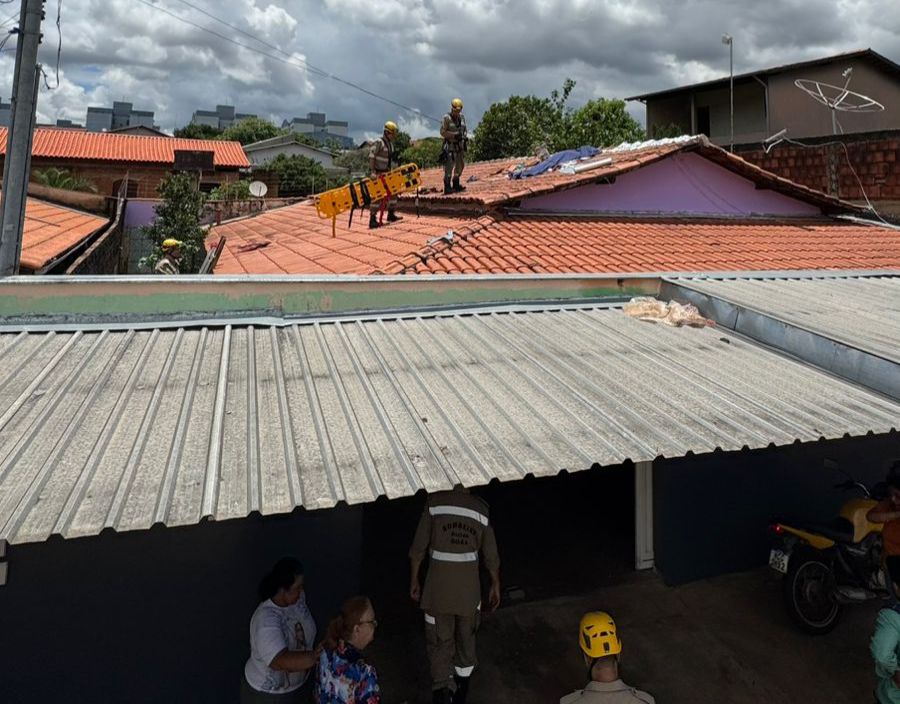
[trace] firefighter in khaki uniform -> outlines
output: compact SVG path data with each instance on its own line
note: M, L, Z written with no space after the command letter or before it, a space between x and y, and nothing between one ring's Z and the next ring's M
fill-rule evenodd
M444 194L466 191L466 187L461 185L460 180L462 172L465 166L465 156L468 140L465 118L462 113L463 103L461 99L455 97L451 102L451 111L443 117L439 135L444 139L442 157L444 161Z
M560 704L655 704L655 700L650 694L630 687L619 678L618 661L622 648L614 621L607 612L588 612L582 617L579 629L579 642L590 680L583 690L576 691L560 699Z
M391 163L395 160L393 142L398 132L398 126L392 121L387 121L384 125L383 135L372 143L369 154L370 177L374 180L380 175L386 173L391 170ZM379 228L378 215L382 206L382 201L372 201L370 208L370 216L369 229ZM394 222L402 219L395 213L396 195L388 198L387 207L387 222Z
M489 508L485 502L458 485L454 490L437 493L428 497L409 553L411 565L410 595L414 601L419 601L424 612L427 647L435 704L448 704L451 700L451 685L455 683L454 704L465 704L470 679L477 662L475 643L481 608L481 587L479 575L479 553L490 576L489 606L492 611L500 604L499 559L494 531L489 522ZM419 571L426 554L431 558L423 591L420 586Z

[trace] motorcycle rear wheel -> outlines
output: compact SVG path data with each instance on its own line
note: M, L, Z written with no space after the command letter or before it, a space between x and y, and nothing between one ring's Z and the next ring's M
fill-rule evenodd
M783 580L783 595L787 610L793 621L803 630L811 634L818 635L827 633L834 629L841 617L843 608L834 598L835 579L832 568L818 556L799 554L791 560L789 569Z

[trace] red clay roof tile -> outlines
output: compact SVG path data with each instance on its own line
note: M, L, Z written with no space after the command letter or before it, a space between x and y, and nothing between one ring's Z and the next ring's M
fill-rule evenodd
M79 160L174 164L175 150L201 150L214 152L214 165L218 167L249 167L250 163L239 141L203 140L134 135L59 129L37 128L34 133L32 157ZM0 129L0 155L6 155L7 127Z
M27 198L26 205L21 261L21 267L33 271L39 271L97 231L102 228L109 222L106 218L53 204L33 198Z

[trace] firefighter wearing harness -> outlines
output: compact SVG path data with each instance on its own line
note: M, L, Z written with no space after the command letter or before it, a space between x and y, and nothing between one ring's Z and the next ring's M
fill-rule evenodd
M393 142L398 132L398 126L392 121L387 121L384 125L383 135L372 143L369 153L369 164L372 179L376 179L391 170L391 164L395 160L393 146ZM372 201L370 208L370 215L369 228L374 229L381 225L378 219L378 215L384 207L384 201ZM395 213L396 197L392 195L387 198L387 222L394 222L402 219Z
M465 704L470 678L476 666L476 633L479 625L481 606L481 587L479 573L480 556L490 576L489 607L494 610L500 603L499 557L493 529L489 522L489 508L486 502L459 486L450 491L443 491L428 497L409 554L411 566L410 597L419 603L424 612L427 651L432 681L434 704ZM424 590L420 585L419 570L427 554L430 559Z
M607 612L596 611L587 613L582 617L579 628L579 643L588 672L589 681L584 689L576 691L560 699L560 704L654 704L654 697L647 693L633 688L624 683L619 676L618 662L622 647L614 620Z
M443 117L440 134L444 141L443 146L444 172L444 194L467 190L460 183L461 175L465 165L465 156L468 140L465 118L462 113L463 103L461 99L455 97L451 102L451 111Z

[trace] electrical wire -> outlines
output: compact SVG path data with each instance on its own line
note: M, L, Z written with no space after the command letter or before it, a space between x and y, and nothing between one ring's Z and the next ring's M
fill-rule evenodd
M891 226L892 224L879 213L871 202L866 192L862 182L852 163L848 149L845 143L840 140L835 140L826 142L822 142L812 145L807 144L783 136L782 141L807 149L815 148L825 146L839 145L843 148L848 165L859 186L861 192L869 210L884 224Z
M369 90L351 81L344 79L294 56L276 46L249 33L184 0L179 1L212 19L290 58L283 58L246 44L189 20L163 7L156 5L148 0L136 0L142 4L164 13L177 20L238 46L266 57L297 68L301 68L315 75L330 79L406 111L437 123L442 121L417 109L398 102Z

